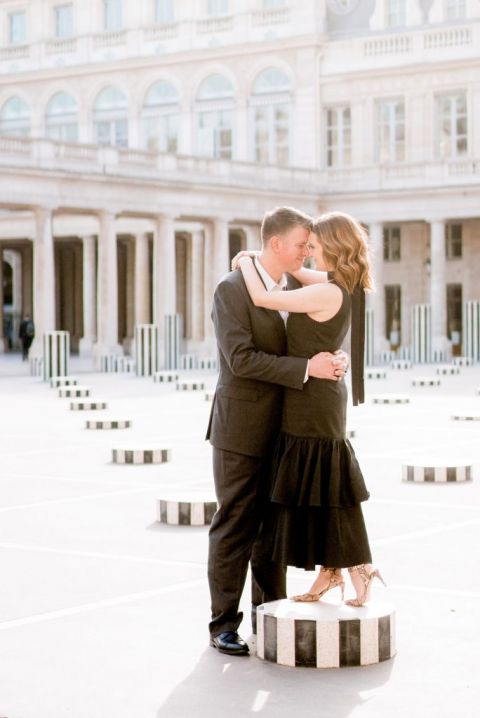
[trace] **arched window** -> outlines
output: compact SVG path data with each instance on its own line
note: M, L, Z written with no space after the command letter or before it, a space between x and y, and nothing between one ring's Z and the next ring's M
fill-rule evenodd
M279 69L271 67L265 70L257 77L253 86L250 100L251 104L253 121L253 155L256 162L268 164L287 165L289 161L291 98L291 82L287 75Z
M225 76L218 74L213 74L206 78L201 84L198 90L195 103L196 125L196 154L219 158L231 159L233 154L233 134L232 129L233 123L234 89L232 84Z
M46 133L48 137L66 142L78 142L78 106L76 101L72 96L62 91L55 94L50 100L47 106L46 115Z
M31 124L30 109L26 101L19 97L15 96L7 100L2 107L0 114L0 134L28 136L30 134Z
M102 90L97 97L94 104L94 127L95 141L100 145L110 145L122 147L128 146L128 116L127 99L124 93L116 87L110 86Z
M151 86L145 98L142 110L142 141L145 148L152 151L176 153L178 149L179 101L177 89L170 83L166 81L161 81Z

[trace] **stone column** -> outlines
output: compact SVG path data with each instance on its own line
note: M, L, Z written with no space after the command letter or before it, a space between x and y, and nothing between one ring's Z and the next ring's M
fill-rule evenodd
M228 221L223 218L215 218L213 221L213 275L214 285L215 287L222 278L230 270L229 233L229 228Z
M115 217L113 213L106 211L100 211L98 215L99 224L98 247L97 305L97 342L94 349L96 357L107 354L121 354L121 349L118 342L118 276L117 253L117 240L115 230Z
M134 291L134 325L150 323L150 293L149 260L149 245L147 233L139 233L135 238L135 268Z
M79 344L79 352L80 356L90 356L92 353L97 331L96 326L96 240L94 236L87 236L82 239L83 247L83 334Z
M127 354L132 354L134 344L135 324L135 239L129 239L126 244L126 279L125 294L126 316L126 335L123 339L123 345L124 349Z
M34 211L35 223L35 236L33 248L33 319L35 326L35 337L31 350L31 356L41 356L43 352L43 336L44 332L55 330L55 283L54 260L54 249L52 229L52 208L36 207Z
M430 295L431 315L432 337L432 349L441 351L447 349L448 345L446 319L446 268L445 245L445 220L434 220L430 222Z
M163 341L164 319L164 314L176 314L176 272L175 249L175 234L174 221L171 216L160 215L155 222L154 237L153 266L153 323L160 327L160 336Z
M213 227L209 224L204 225L204 289L203 293L204 301L204 346L205 352L209 355L213 355L215 350L215 338L214 329L211 316L213 297L215 287L214 282L214 272L213 261L214 257L213 244Z
M385 292L383 278L383 223L375 222L369 225L369 242L371 266L375 287L375 292L368 294L368 303L373 312L374 336L374 355L378 354L389 349L389 343L386 336Z
M3 279L3 248L0 243L0 354L4 352L6 348L6 341L4 338L4 321L3 312L4 302Z
M199 230L192 232L191 239L191 282L190 297L191 339L195 342L202 342L204 335L204 322L203 318L204 310L204 273L203 250L203 234Z

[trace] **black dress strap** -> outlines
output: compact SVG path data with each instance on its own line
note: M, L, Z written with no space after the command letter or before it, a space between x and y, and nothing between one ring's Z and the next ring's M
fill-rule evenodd
M357 405L364 402L364 363L365 341L365 292L363 287L357 286L352 294L351 303L351 360L352 382L352 393L353 405Z

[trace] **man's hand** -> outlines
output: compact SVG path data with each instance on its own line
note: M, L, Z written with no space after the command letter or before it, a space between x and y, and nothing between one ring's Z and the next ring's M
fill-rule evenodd
M239 260L243 257L249 257L253 259L261 253L255 250L243 250L238 252L232 260L231 265L232 271L238 268L239 264Z
M340 349L334 353L325 352L321 352L312 357L309 361L308 366L308 375L315 378L326 379L334 381L341 381L345 375L347 371L349 363L349 358L347 354Z

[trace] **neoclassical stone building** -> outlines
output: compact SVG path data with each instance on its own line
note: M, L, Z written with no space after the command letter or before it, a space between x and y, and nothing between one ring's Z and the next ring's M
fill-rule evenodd
M258 246L262 213L278 204L291 204L315 215L330 208L350 212L368 226L374 259L377 292L368 299L373 312L376 352L412 344L412 306L427 303L431 308L432 343L435 349L461 351L464 301L480 300L477 276L480 272L480 7L472 0L139 0L0 0L0 309L0 351L15 342L21 314L33 314L38 334L53 328L70 330L73 350L86 356L131 350L135 324L153 322L162 326L165 314L181 314L186 351L208 356L213 346L210 307L215 282L228 268L230 256L243 246Z

